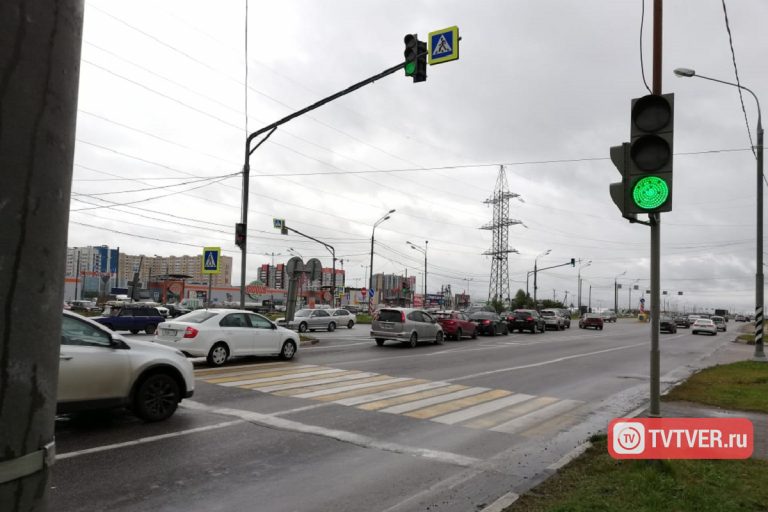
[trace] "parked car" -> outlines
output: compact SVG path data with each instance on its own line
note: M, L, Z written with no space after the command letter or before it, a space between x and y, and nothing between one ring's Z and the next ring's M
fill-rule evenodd
M324 329L330 332L334 331L338 325L331 315L329 309L301 309L296 311L293 320L287 321L283 318L277 320L277 324L286 328L296 330L301 333L308 331L314 331L318 329Z
M191 309L187 308L175 303L170 303L165 305L165 307L168 311L168 316L172 318L176 318L192 311Z
M278 356L282 359L289 360L295 356L299 347L299 336L293 331L278 326L262 315L243 310L223 309L196 310L188 314L160 324L154 341L159 344L176 348L191 357L206 357L209 365L220 366L233 356L259 355L264 356Z
M443 343L444 333L441 325L424 310L408 308L381 308L375 312L372 322L370 336L375 339L377 345L382 346L386 340L394 340L409 344L414 349L420 341L431 341L439 345Z
M114 331L121 330L127 330L134 334L136 334L143 330L148 334L153 334L159 324L165 320L165 319L156 308L144 305L140 303L126 304L121 307L114 307L110 308L108 316L99 316L92 319Z
M351 330L357 321L356 315L351 312L347 309L339 308L341 309L335 309L329 310L329 314L331 315L337 326L345 326Z
M687 316L678 316L674 318L674 321L677 327L690 328L691 324Z
M604 312L603 311L602 315L604 322L611 322L615 323L617 321L617 317L616 313L612 310L608 310Z
M714 322L716 326L718 331L721 331L726 332L727 330L727 326L725 318L721 316L712 316L710 319Z
M661 316L659 324L660 326L660 332L664 332L675 333L677 332L677 326L676 322L672 318L665 316Z
M63 311L57 395L57 413L65 414L84 410L128 407L139 417L148 422L164 420L172 415L182 399L191 397L194 392L194 382L193 366L180 351L148 342L125 339L93 320L68 311Z
M475 324L478 333L482 335L487 335L494 336L499 334L506 335L510 332L506 321L504 321L496 312L482 311L478 311L469 315L469 320Z
M545 321L545 328L547 329L551 328L555 330L565 330L565 321L558 310L554 309L545 309L540 312Z
M102 312L102 307L98 306L96 302L84 300L73 300L69 302L69 306L72 311L97 312Z
M447 311L438 311L434 316L443 329L444 336L448 339L460 340L463 336L468 336L473 339L477 339L477 327L475 323L471 321L468 315L460 311L451 310Z
M529 331L533 334L537 332L544 332L546 329L545 321L538 311L530 309L516 309L507 317L507 321L510 331L518 330L518 332Z
M692 334L704 333L708 333L713 335L717 335L718 330L716 324L710 319L698 318L692 325L691 329Z
M586 313L579 319L579 328L584 329L589 328L593 328L603 330L604 322L604 318L603 314L591 313Z

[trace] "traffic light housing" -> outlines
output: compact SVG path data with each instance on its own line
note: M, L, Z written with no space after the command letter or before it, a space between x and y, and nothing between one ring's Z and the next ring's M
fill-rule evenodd
M610 157L620 174L622 178L621 182L611 183L609 189L611 197L624 218L626 218L632 222L636 221L636 215L630 207L631 200L631 182L629 173L630 163L630 143L624 143L619 146L614 146L610 148Z
M235 238L235 242L238 247L244 250L246 243L246 225L243 223L236 223Z
M571 258L570 265L571 263L572 267L575 267L575 262L576 262L575 258Z
M427 73L426 69L427 65L427 47L426 42L419 41L416 34L407 34L404 38L405 48L404 52L405 62L405 75L412 77L414 83L426 81Z
M627 192L625 208L628 213L649 213L668 212L672 209L674 107L674 93L663 95L648 95L632 100L631 117L631 135L630 142Z

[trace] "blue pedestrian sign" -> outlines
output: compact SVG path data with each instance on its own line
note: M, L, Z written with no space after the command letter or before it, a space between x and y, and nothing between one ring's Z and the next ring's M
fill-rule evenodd
M204 247L202 262L202 274L220 274L220 257L221 249L218 247Z
M375 290L371 288L371 289L368 290L368 293L369 297L373 298L375 293Z
M454 26L428 33L428 63L431 65L459 59L459 40L458 27Z

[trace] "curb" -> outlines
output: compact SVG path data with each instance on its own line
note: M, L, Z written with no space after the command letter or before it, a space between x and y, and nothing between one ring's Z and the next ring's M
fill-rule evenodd
M304 340L300 340L299 346L300 345L301 346L314 345L319 343L319 340L315 338L309 338L311 339Z

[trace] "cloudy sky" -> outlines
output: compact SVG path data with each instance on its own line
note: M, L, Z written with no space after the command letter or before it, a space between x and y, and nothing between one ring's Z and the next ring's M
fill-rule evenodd
M294 235L282 236L272 228L272 218L284 218L289 226L334 245L352 286L365 284L373 223L391 209L397 211L376 230L374 271L421 276L424 256L405 243L428 244L428 286L431 293L446 285L482 300L488 296L491 232L477 229L492 220L492 208L485 204L504 165L509 189L522 197L510 203L510 215L525 224L511 227L509 269L512 293L523 287L537 255L540 268L581 259L584 304L591 285L593 307L612 307L614 278L623 284L619 307L629 305L628 289L637 284L632 306L649 285L649 228L625 222L609 197L608 184L620 178L609 158L609 148L629 139L630 99L647 94L641 71L641 0L455 1L284 0L248 3L246 67L246 2L157 1L86 1L75 167L68 246L107 244L129 254L163 255L198 254L203 246L216 245L235 258L234 282L239 282L239 254L232 235L240 216L245 135L402 61L404 36L458 25L461 38L459 60L429 67L427 82L415 84L399 72L281 126L251 157L248 280L254 279L260 263L286 261L291 249L306 258L317 257L330 267L330 255L317 244ZM663 92L675 92L674 210L662 217L662 285L672 306L751 310L754 304L756 188L756 165L748 133L755 137L757 110L752 96L744 95L748 129L737 88L696 78L675 78L672 69L687 66L704 75L728 81L737 80L722 0L681 0L664 2ZM726 0L726 4L739 80L761 97L767 98L768 3L758 0ZM575 300L578 268L564 267L539 273L539 297ZM647 82L651 83L652 0L647 0L642 48Z

